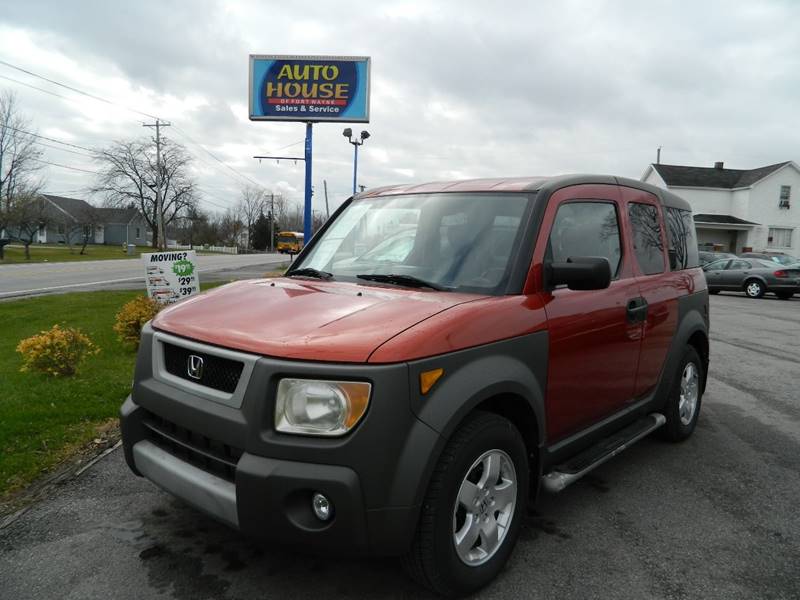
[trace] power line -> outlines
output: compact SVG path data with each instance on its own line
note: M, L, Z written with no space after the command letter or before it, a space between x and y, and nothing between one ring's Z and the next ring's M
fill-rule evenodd
M36 158L32 158L31 160L49 165L58 167L87 173L96 175L99 174L95 171L88 170L52 162Z
M74 101L74 99L33 85L21 81L4 75L0 75L0 78L25 86L44 93L70 101Z
M174 126L176 131L188 140L201 148L205 152L214 159L242 178L255 185L267 191L267 188L258 182L248 176L243 174L233 167L222 160L200 143L191 138L187 133L177 126Z
M37 78L92 99L111 105L119 107L134 113L158 120L160 118L150 114L118 103L46 77L0 59L0 64ZM195 140L175 124L174 129L187 140L201 149L215 160L240 178L264 190L269 191L265 186L236 169L221 159L199 142ZM56 93L0 74L0 77L45 93L70 101L74 101L74 99ZM304 142L300 141L278 148L284 149ZM53 165L71 168L65 165Z
M79 89L59 82L2 60L0 60L0 64L40 79L82 95L107 104L123 108L131 112L139 114L156 120L158 117L120 104L90 93L83 91Z
M44 142L36 141L35 143L40 146L57 150L89 158L93 158L93 155L89 154L85 152L77 151L62 147L50 144Z
M5 125L0 123L0 127L29 135L38 138L79 149L87 151L91 153L94 151L90 148L67 142L62 141L54 138L45 136L29 131L19 128L14 127L9 125Z

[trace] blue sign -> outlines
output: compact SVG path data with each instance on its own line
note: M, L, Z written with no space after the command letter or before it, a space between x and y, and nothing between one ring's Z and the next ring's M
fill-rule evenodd
M369 122L369 97L370 57L362 57L250 55L250 70L249 111L251 120L283 120L309 122L328 121L351 122Z

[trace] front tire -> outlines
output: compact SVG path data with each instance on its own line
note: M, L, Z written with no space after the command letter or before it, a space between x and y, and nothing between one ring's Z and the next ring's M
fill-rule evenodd
M753 279L745 281L744 290L747 296L751 298L759 298L763 297L766 291L764 284L757 280Z
M404 568L414 580L438 594L449 596L469 594L487 585L501 571L516 543L528 496L529 478L527 451L519 431L509 420L493 413L477 412L469 416L448 442L431 478L411 550L403 559Z
M703 363L697 350L692 346L687 346L678 368L664 411L666 422L661 429L662 437L669 441L677 442L685 440L693 433L699 416L705 379L705 372Z

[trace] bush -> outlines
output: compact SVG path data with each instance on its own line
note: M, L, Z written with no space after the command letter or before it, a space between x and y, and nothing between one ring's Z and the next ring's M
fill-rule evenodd
M138 348L141 332L143 325L154 317L162 306L157 302L146 296L138 296L126 303L116 315L116 321L113 328L121 342L135 349Z
M73 375L76 371L79 364L88 356L97 354L100 350L81 330L74 328L63 328L56 324L50 329L20 341L16 349L23 357L23 365L20 371L38 371L53 376L62 376Z

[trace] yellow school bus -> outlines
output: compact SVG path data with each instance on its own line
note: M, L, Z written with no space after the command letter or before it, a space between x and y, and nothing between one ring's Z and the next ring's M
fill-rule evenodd
M304 242L304 233L300 232L285 231L278 233L277 251L281 253L296 254L302 249Z

